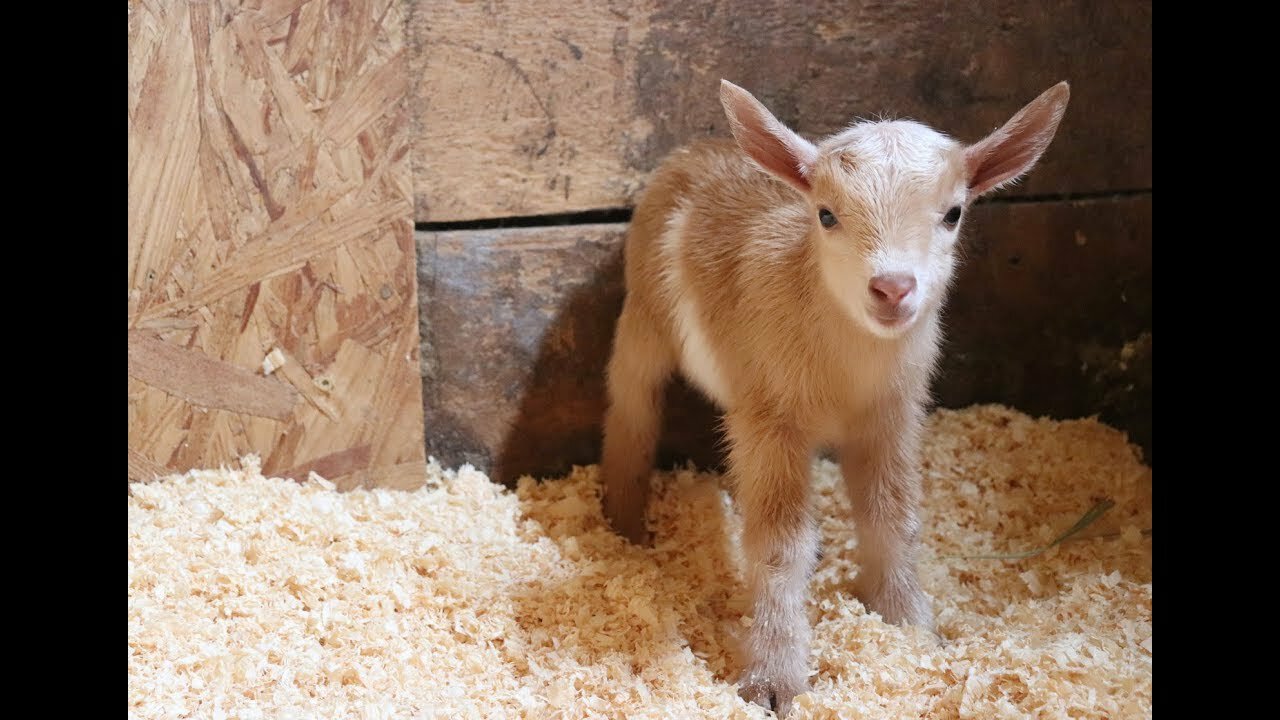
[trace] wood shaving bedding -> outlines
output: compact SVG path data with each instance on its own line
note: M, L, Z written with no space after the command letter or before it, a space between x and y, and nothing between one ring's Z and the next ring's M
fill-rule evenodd
M427 486L417 491L363 490L341 493L317 476L305 484L262 477L257 459L247 458L239 470L194 471L133 488L129 503L129 712L131 718L760 718L770 714L738 699L734 683L741 666L736 644L751 621L734 537L741 525L719 477L683 470L655 475L655 548L638 550L611 534L601 520L595 467L577 469L567 478L505 490L468 466L454 472L430 463ZM813 690L798 699L795 718L1134 718L1151 716L1151 537L1151 474L1121 433L1091 420L1039 421L1001 406L934 413L925 449L926 502L922 581L935 603L941 642L921 630L885 625L851 596L857 549L836 465L817 460L813 478L825 552L812 581ZM1021 562L949 558L1043 546L1104 496L1117 505L1078 539Z

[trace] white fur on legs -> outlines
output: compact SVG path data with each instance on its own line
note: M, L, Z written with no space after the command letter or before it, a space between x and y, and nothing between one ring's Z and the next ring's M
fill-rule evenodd
M810 506L810 454L806 436L794 428L774 422L765 411L750 409L729 414L725 424L731 444L729 462L737 500L743 515L743 546L753 604L753 623L749 629L747 645L749 660L740 682L743 697L785 714L794 696L807 690L811 631L806 610L808 582L816 560L817 536Z

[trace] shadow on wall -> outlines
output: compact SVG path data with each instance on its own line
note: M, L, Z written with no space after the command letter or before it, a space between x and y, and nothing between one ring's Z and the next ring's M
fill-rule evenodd
M590 280L573 290L541 340L517 413L494 462L494 479L510 485L525 473L540 478L564 475L574 466L599 463L602 446L602 422L607 403L605 371L611 351L613 334L624 296L622 251L620 244ZM678 377L667 387L664 429L655 467L666 469L690 460L703 469L722 467L716 408Z
M602 444L602 420L606 402L604 376L624 295L622 250L625 225L605 224L429 233L418 233L426 452L450 467L468 462L509 486L525 473L540 478L564 475L572 466L598 463ZM656 466L666 468L690 459L702 468L719 466L716 412L709 402L678 380L667 389L668 412Z

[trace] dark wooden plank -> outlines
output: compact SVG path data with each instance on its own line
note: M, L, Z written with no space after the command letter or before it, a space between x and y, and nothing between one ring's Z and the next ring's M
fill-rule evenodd
M1123 199L1021 204L996 203L977 206L968 240L966 258L947 309L948 338L934 395L942 406L958 407L977 402L1002 402L1029 413L1064 418L1099 414L1103 420L1128 431L1151 460L1152 201L1150 195Z

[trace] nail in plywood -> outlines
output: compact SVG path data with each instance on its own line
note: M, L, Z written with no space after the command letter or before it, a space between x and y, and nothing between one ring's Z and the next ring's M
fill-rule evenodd
M418 356L417 297L412 219L408 115L403 101L409 85L404 37L406 5L395 0L294 0L244 4L216 1L129 4L129 469L131 480L198 466L215 466L251 452L261 455L266 473L301 475L316 468L349 485L377 483L384 474L403 487L424 461ZM262 361L274 357L265 376Z

